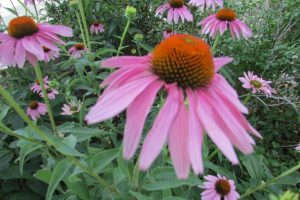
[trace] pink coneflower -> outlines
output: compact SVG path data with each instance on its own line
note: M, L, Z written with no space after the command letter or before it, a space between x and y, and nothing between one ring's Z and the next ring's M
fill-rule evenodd
M59 51L55 50L52 50L47 47L43 46L42 49L43 47L44 55L44 59L42 59L46 62L51 62L49 61L54 60L59 57Z
M112 74L102 83L102 86L109 85L85 118L88 124L100 122L116 116L127 108L127 119L124 134L124 145L123 154L126 159L130 159L136 151L141 137L144 124L156 96L160 89L164 89L168 95L155 120L150 131L147 135L143 144L139 161L140 170L147 170L159 154L166 142L168 143L171 156L178 178L183 179L188 177L190 164L196 174L203 173L202 152L202 137L205 130L213 141L233 164L238 164L238 159L234 151L233 144L244 153L252 153L254 142L247 132L260 136L258 132L250 125L242 114L249 112L239 101L237 93L217 71L226 64L233 60L227 57L214 58L207 43L200 39L187 34L176 34L166 39L156 46L152 53L143 57L127 56L116 57L105 60L102 64L103 67L113 68L120 68ZM185 105L185 98L189 104L188 110Z
M36 2L40 3L44 0L24 0L25 5L33 4L35 2L36 4Z
M207 175L209 176L204 176L205 181L203 186L204 190L201 194L201 199L204 200L213 200L218 199L218 200L222 199L227 200L238 200L240 196L239 193L236 192L236 188L235 184L233 180L228 180L226 177L218 175L217 176Z
M241 32L243 36L246 40L247 39L252 36L252 32L247 25L244 24L241 20L237 19L237 16L235 12L231 9L227 8L223 8L215 14L213 14L207 17L200 22L199 25L202 25L202 33L204 34L208 34L211 36L210 37L214 38L218 31L219 31L221 35L226 31L229 26L232 38L234 39L235 34L238 39L240 38L240 34Z
M252 89L253 94L255 94L258 92L262 92L266 94L267 95L273 95L271 94L276 92L270 87L272 86L268 85L273 82L264 80L256 75L253 74L253 72L248 71L248 73L245 73L244 71L244 77L240 77L239 79L243 84L242 86L246 89Z
M91 33L95 33L96 34L104 32L104 25L103 25L98 22L94 22L91 26L90 29Z
M155 16L157 16L162 17L163 13L168 10L167 19L169 24L171 24L174 22L176 25L178 22L180 17L183 22L186 20L189 21L193 21L193 16L186 6L184 5L184 1L182 0L169 0L169 2L162 5L157 8Z
M39 119L41 115L45 115L47 112L47 108L45 104L44 103L40 103L36 101L31 101L29 105L28 106L27 111L27 115L29 116L34 120Z
M167 28L163 33L163 35L164 39L168 38L175 34L177 34L173 32L171 28Z
M46 90L47 94L49 100L54 100L57 94L59 94L59 92L55 89L51 88L47 88ZM44 96L42 90L39 95L43 98Z
M80 110L82 106L82 103L80 102L71 101L66 104L64 104L62 108L63 112L62 111L61 115L73 115L74 113L78 113Z
M190 5L199 7L204 8L209 8L211 7L214 11L216 6L223 7L223 1L221 0L190 0L188 4Z
M8 34L4 33L0 33L0 61L3 65L23 67L26 60L28 60L32 65L36 64L37 60L44 60L44 52L42 46L46 46L50 49L55 51L59 50L55 43L64 44L64 42L56 36L59 35L68 37L72 36L72 29L65 26L44 24L36 24L32 18L27 16L22 16L11 20L8 26Z
M32 86L31 86L30 90L31 90L36 93L40 93L42 90L42 88L41 88L39 80L36 80ZM43 79L44 81L44 85L46 90L49 86L48 86L50 82L48 79L48 76L47 76Z
M76 44L69 49L69 51L70 55L74 58L81 58L84 52L86 52L89 50L83 45L85 44L79 43Z
M295 149L298 151L300 151L300 142L297 147Z

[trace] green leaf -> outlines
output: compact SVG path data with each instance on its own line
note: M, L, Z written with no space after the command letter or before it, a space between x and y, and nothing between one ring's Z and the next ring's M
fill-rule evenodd
M91 168L95 170L94 171L98 173L103 169L110 164L111 164L112 161L117 158L118 154L118 149L111 149L113 150L102 151L93 155L89 160L88 158L88 162Z
M138 200L151 200L154 198L149 197L138 192L132 191L130 191L128 192Z
M51 169L41 169L37 171L34 176L38 179L48 184L49 184L52 174L52 173Z
M68 160L63 160L59 162L58 162L54 169L50 180L48 189L46 195L46 200L51 200L54 192L59 183L64 177L65 176L72 165L72 163Z
M66 181L66 183L68 187L74 194L78 195L81 199L85 200L89 200L90 198L88 185L87 187L86 183L85 185L83 181L79 179L80 180L76 182L70 181Z
M10 108L11 107L5 106L5 108L1 108L2 111L0 113L0 121L2 121L7 114Z
M118 159L118 165L124 174L129 178L131 177L130 171L129 168L128 163L123 157L122 148L123 150L123 145L119 148Z
M23 168L25 159L27 155L41 148L42 147L44 146L40 144L38 144L32 143L24 140L20 140L18 143L18 145L20 148L19 162L20 166L20 174L23 174Z
M5 170L9 167L9 163L13 157L13 153L8 150L7 150L3 149L5 150L0 150L0 171Z

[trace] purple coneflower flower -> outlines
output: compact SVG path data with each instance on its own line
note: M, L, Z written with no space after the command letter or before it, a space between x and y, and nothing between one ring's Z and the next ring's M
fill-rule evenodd
M81 58L84 52L86 52L89 50L83 45L85 44L79 43L76 44L69 49L69 51L68 51L73 58Z
M74 113L78 113L80 110L82 106L82 103L80 102L71 101L66 104L64 104L62 108L63 112L62 111L61 115L73 115Z
M28 106L27 111L27 115L31 117L34 120L39 119L41 115L45 115L47 113L47 109L46 104L37 102L38 101L31 101L29 105Z
M95 33L96 34L104 32L104 25L103 25L98 22L94 22L91 26L90 29L91 33Z
M214 11L216 6L216 5L220 7L223 7L223 1L221 0L190 0L188 4L190 5L199 7L204 8L209 8L211 7Z
M30 90L31 90L36 93L40 93L42 90L39 80L36 80L32 86L31 86ZM49 86L48 86L50 82L48 79L48 76L47 76L43 79L44 81L44 85L46 90Z

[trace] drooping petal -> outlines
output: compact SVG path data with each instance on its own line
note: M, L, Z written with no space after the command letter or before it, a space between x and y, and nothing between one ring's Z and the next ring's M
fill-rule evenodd
M218 70L227 64L233 61L233 58L229 57L218 57L220 58L215 58L213 59L215 67L215 71L217 71L215 72L220 71Z
M114 57L104 60L101 64L102 67L107 68L120 68L133 65L136 66L139 64L144 65L150 62L150 58L148 54L147 56L124 56Z

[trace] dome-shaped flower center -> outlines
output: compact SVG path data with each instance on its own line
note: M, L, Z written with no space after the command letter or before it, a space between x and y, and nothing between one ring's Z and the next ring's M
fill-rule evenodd
M36 101L31 101L29 105L29 106L31 109L36 110L38 107L38 102Z
M96 21L92 24L95 26L99 26L100 24L100 23Z
M85 47L84 44L80 43L79 43L75 44L76 51L77 50L79 51L84 50Z
M228 8L224 8L222 9L216 13L217 18L222 21L230 21L228 22L234 21L237 17L237 16L234 10Z
M171 28L167 28L165 31L170 34L171 33L173 32Z
M35 80L35 82L37 85L41 85L40 84L39 80Z
M46 53L50 52L50 49L44 46L42 46L44 52Z
M195 88L204 87L208 85L211 81L214 75L214 67L213 58L210 49L209 45L202 40L193 36L184 34L178 34L172 36L168 38L163 41L158 45L156 47L152 53L153 56L152 61L152 71L157 75L163 80L168 83L177 83L177 85L183 88Z
M255 80L251 80L250 83L252 86L258 89L262 87L262 83L259 81Z
M31 17L25 16L21 16L23 17L18 17L10 21L8 27L8 34L13 37L18 39L22 38L26 36L30 36L38 32L38 26Z
M46 90L47 94L51 93L52 91L52 89L51 88L47 88Z
M218 180L215 185L215 190L220 194L224 196L228 195L229 194L231 190L231 186L229 182L227 181L229 180L222 179L220 180Z
M72 106L70 109L70 111L75 112L77 112L78 111L78 107L76 106Z
M171 7L175 8L179 8L183 7L184 3L184 1L182 0L169 0L169 3Z

